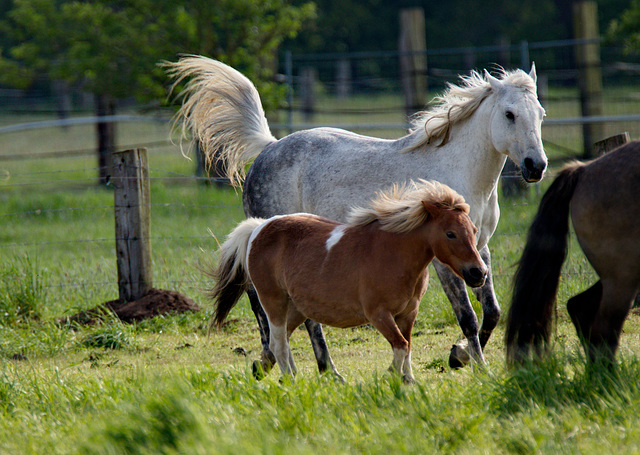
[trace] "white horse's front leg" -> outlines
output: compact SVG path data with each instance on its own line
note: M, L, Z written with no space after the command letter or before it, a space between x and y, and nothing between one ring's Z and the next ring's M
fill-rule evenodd
M444 290L449 298L459 324L466 339L465 343L461 343L461 345L454 345L451 352L449 363L452 368L458 368L467 364L470 359L479 364L484 364L485 362L479 338L479 325L477 317L470 302L464 281L453 273L450 268L435 259L433 263Z

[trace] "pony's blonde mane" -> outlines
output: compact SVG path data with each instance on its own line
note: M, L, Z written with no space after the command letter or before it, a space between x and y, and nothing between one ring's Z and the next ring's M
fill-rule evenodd
M464 198L448 186L434 181L421 180L417 182L412 181L403 185L394 185L386 191L379 192L368 207L353 208L347 219L347 223L352 226L363 226L378 221L382 230L397 233L404 233L412 231L425 223L429 214L423 202L436 207L447 210L458 210L469 214L469 205L465 203Z
M410 132L418 132L420 136L418 141L407 152L439 141L438 147L444 145L450 140L450 132L453 125L472 116L481 104L493 91L491 84L484 76L474 70L467 76L460 76L462 82L459 86L447 82L447 87L444 93L433 100L433 107L425 111L418 113L412 118ZM535 83L531 77L522 70L506 71L500 67L500 80L504 85L517 87L536 95L537 91Z

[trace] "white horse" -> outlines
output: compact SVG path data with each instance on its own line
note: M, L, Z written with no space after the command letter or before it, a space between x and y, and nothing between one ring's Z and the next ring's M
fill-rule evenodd
M182 93L183 103L178 114L184 131L190 130L210 161L219 160L233 184L241 184L246 163L254 160L246 176L243 192L243 205L246 216L268 218L275 215L308 212L344 222L351 207L366 205L379 190L411 180L428 179L440 181L460 193L471 207L470 217L478 228L477 247L490 271L490 254L487 244L494 232L499 218L497 183L508 155L520 166L523 178L529 182L540 181L548 164L541 138L541 127L544 111L537 98L535 65L528 74L520 70L501 73L500 78L475 72L461 78L461 85L449 85L443 95L435 100L435 106L415 117L409 134L397 140L373 138L334 128L319 128L296 132L278 140L270 132L257 90L245 76L223 63L200 56L188 56L167 65L176 84L189 79ZM443 265L434 260L434 266L454 310L466 341L452 348L449 365L457 367L467 364L470 355L475 362L484 363L483 349L499 319L500 313L490 273L484 286L473 291L483 307L483 319L481 328L471 305L464 282ZM339 376L329 355L320 325L308 319L306 323L321 372L329 368ZM253 310L258 320L263 342L262 365L268 371L275 360L269 349L269 334L265 315L255 294L249 293Z

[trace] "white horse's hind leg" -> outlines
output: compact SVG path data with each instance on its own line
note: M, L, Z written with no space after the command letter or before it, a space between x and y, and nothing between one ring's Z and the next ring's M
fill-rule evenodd
M269 321L270 335L270 350L274 353L277 363L280 367L283 375L294 375L296 370L289 345L286 326L278 326Z

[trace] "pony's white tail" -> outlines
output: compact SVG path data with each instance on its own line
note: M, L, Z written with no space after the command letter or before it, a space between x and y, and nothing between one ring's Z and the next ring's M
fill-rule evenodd
M217 267L208 274L216 281L214 287L210 293L210 297L215 301L215 311L211 326L220 326L224 321L230 311L235 305L243 293L248 288L250 281L246 262L249 240L254 230L265 221L259 218L249 218L240 223L227 237L219 250L219 258Z
M182 105L176 116L174 127L181 123L183 136L190 130L200 146L209 166L213 163L220 162L225 173L234 187L241 184L245 174L245 165L254 158L270 143L276 141L275 137L271 134L257 90L250 80L234 69L218 61L204 57L191 55L182 58L177 62L169 62L164 64L170 76L175 80L172 89L185 79L190 79L179 96L184 99Z

